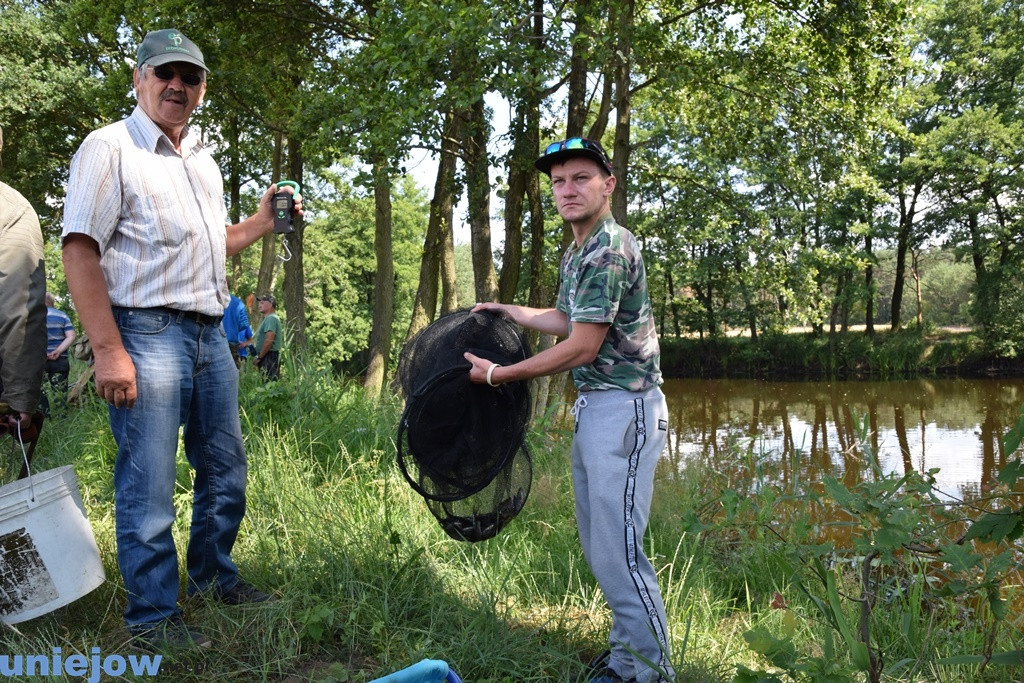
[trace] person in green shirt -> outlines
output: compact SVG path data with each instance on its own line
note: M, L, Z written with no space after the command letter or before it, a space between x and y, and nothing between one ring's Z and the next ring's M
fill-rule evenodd
M267 380L278 380L280 367L280 352L283 342L283 336L282 323L276 313L276 299L268 294L257 298L259 311L264 317L257 330L255 347L256 351L255 363L261 370Z

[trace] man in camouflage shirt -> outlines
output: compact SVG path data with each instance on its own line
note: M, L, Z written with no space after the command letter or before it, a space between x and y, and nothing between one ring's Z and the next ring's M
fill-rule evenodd
M590 668L585 679L596 683L636 682L647 683L675 678L670 662L665 610L653 568L644 553L642 544L652 499L655 467L667 439L667 408L661 388L660 352L650 304L642 255L634 236L612 219L609 200L616 183L611 163L598 142L585 138L574 138L550 145L534 165L550 177L559 215L570 224L575 238L561 261L561 285L555 308L545 309L494 303L478 304L473 310L492 310L525 327L564 338L554 346L514 365L501 366L468 353L471 381L493 385L571 370L579 395L572 410L575 420L572 462L577 524L584 554L612 610L611 651Z

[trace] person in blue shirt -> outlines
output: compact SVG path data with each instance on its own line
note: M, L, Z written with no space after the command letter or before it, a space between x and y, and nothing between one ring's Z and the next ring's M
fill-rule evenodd
M76 337L75 329L68 315L61 310L54 307L56 301L53 293L47 292L45 296L47 311L46 323L47 329L47 349L45 370L48 381L60 405L66 400L68 389L68 381L70 366L68 350Z
M231 353L237 367L241 367L241 359L247 356L247 348L251 343L253 335L246 307L239 297L231 294L229 303L224 312L223 325Z

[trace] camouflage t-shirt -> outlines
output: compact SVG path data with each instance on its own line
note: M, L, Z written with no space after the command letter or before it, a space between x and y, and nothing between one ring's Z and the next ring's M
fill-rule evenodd
M556 307L568 317L570 333L574 322L610 323L609 330L595 360L589 364L573 369L573 377L578 390L624 389L639 392L662 382L660 367L660 350L647 287L645 269L640 248L633 234L617 224L609 214L602 218L579 248L573 241L562 259L560 269L561 282Z

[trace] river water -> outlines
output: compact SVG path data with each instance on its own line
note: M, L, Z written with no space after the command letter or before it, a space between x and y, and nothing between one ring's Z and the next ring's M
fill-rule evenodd
M661 476L671 477L697 457L719 470L742 469L740 461L754 456L760 461L775 464L768 477L820 480L827 473L853 484L858 477L873 476L868 457L875 457L884 473L936 469L936 492L952 501L976 499L1003 464L1014 457L1001 446L1001 438L1018 420L1024 401L1024 379L925 379L894 381L790 382L723 379L717 380L671 379L664 386L670 413L670 433Z

